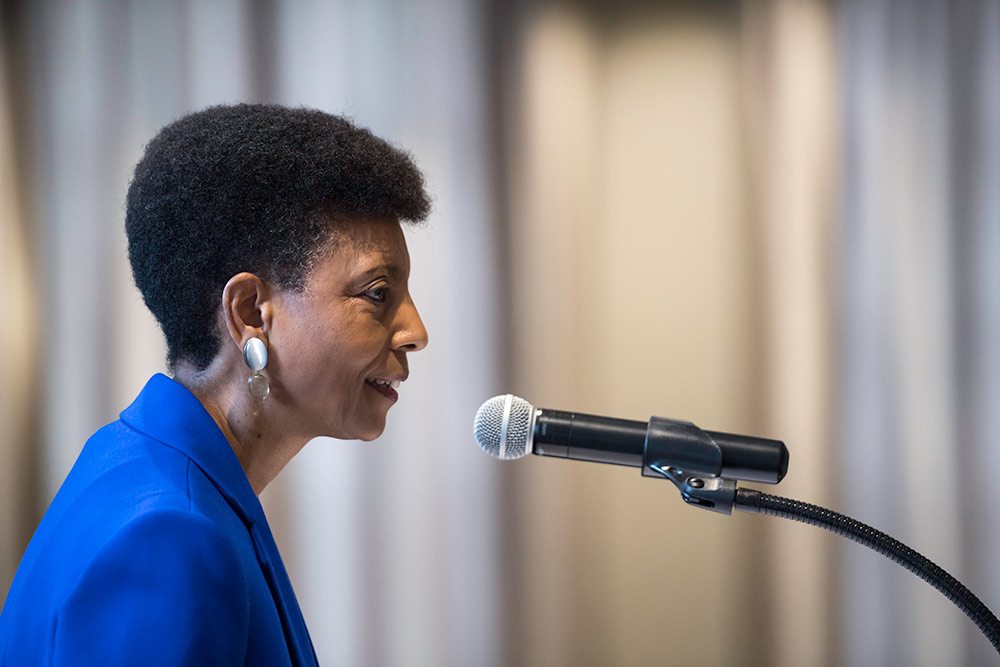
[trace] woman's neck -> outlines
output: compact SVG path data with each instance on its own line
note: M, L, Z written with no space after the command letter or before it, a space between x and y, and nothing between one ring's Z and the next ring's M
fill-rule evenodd
M308 441L308 437L297 433L280 419L280 405L271 397L262 401L251 396L246 386L246 378L238 375L242 370L241 366L224 362L221 353L208 368L201 370L187 362L178 362L174 370L174 379L194 394L219 427L232 448L255 492L258 496Z

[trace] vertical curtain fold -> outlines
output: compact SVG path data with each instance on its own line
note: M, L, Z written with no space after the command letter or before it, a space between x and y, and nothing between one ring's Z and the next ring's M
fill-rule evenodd
M975 590L995 613L1000 605L1000 576L995 565L1000 549L1000 533L990 528L997 523L1000 494L994 478L1000 467L1000 348L1000 230L1000 130L1000 82L995 74L1000 68L1000 4L985 2L954 6L950 23L952 77L951 104L955 127L952 159L954 241L956 341L956 397L957 435L956 462L960 477L962 560L970 582L979 583ZM975 628L966 625L965 634L969 664L984 664L995 659L994 653Z
M994 485L983 477L996 470L997 433L991 427L997 404L995 313L999 304L992 268L1000 255L995 230L999 221L995 202L997 128L995 71L997 38L1000 30L995 3L902 2L845 2L840 11L841 86L846 152L840 271L840 374L837 447L843 510L899 538L952 572L996 610L995 568L975 565L995 561L998 547L988 539L998 515L984 497ZM941 595L902 571L854 549L843 548L841 572L846 586L841 603L844 655L847 663L900 661L910 664L980 664L991 659L989 645Z
M0 10L0 111L0 283L3 287L3 324L0 328L0 606L5 598L19 560L38 518L37 486L38 404L38 335L37 244L29 220L30 203L23 189L29 180L18 170L30 153L18 122L23 120L23 107L16 98L17 85L24 83L14 72L14 61L23 66L23 60L9 48L23 43L15 31L21 24L22 15Z
M836 69L831 8L824 2L778 1L744 5L743 40L746 60L744 77L750 175L753 191L755 233L763 291L760 302L764 365L762 410L767 431L785 440L791 451L789 474L776 493L823 505L831 505L830 448L832 348L831 242L835 237L837 180ZM782 665L823 664L831 658L833 616L830 612L833 583L824 575L832 566L832 536L786 522L764 528L770 538L769 591L771 635L769 663Z

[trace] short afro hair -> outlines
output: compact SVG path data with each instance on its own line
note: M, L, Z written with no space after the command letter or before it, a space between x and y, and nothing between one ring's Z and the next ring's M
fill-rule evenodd
M125 221L129 258L137 287L165 334L170 368L183 359L204 370L218 354L220 339L216 319L222 291L231 276L246 270L287 289L302 289L315 257L339 225L386 218L410 222L424 221L431 207L421 174L408 155L346 119L316 110L256 104L211 107L185 116L164 127L147 145L128 190Z

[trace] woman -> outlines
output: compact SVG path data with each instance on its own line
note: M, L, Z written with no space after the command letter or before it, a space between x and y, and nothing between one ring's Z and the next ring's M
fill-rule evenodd
M173 122L151 141L136 169L127 198L126 229L134 280L165 334L173 379L156 374L119 420L99 430L88 442L40 524L24 556L0 617L0 664L311 665L317 663L306 627L257 496L308 440L320 435L370 440L380 436L400 383L407 379L407 353L424 348L428 337L408 291L409 259L399 221L422 221L430 210L421 175L405 154L343 119L316 111L260 105L213 107Z

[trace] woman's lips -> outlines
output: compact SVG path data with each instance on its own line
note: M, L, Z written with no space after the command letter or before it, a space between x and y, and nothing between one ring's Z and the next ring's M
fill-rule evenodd
M398 393L390 385L369 379L366 380L366 384L391 400L395 402L398 398Z

